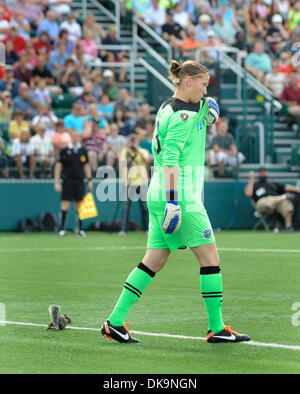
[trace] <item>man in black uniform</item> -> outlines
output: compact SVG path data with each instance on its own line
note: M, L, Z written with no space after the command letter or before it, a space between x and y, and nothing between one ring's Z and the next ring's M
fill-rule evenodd
M55 178L55 191L61 194L61 218L59 232L59 236L64 237L66 234L65 227L67 215L71 205L72 200L75 200L75 206L77 214L77 221L78 225L76 231L77 236L84 239L86 235L82 228L82 222L79 218L78 211L80 204L85 194L85 189L84 178L88 178L88 190L92 192L92 184L91 169L88 160L87 150L80 145L80 136L77 130L71 130L71 143L65 148L60 151L59 158L55 166L54 176ZM61 182L61 176L62 178L62 185Z
M254 200L257 213L258 212L268 214L275 212L279 213L284 218L285 224L285 228L284 232L294 232L293 224L292 223L294 211L294 206L293 202L296 198L300 190L298 187L288 184L284 185L274 182L267 181L267 170L263 167L259 167L259 178L257 182L255 182L255 176L253 171L249 171L249 180L244 190L246 196Z

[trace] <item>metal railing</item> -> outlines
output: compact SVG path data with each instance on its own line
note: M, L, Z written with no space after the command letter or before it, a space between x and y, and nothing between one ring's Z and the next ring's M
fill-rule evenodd
M137 44L135 45L139 44L143 46L149 53L150 51L150 47L151 49L152 54L156 53L155 58L156 56L160 57L165 60L166 64L170 63L172 59L172 49L171 45L167 42L150 27L146 24L139 18L136 16L134 16L133 21L133 41ZM166 51L166 59L165 59L156 51L146 43L147 42L140 37L139 38L138 32L138 28L142 30L150 36L159 46L164 48Z
M114 13L110 11L102 5L100 1L94 0L82 0L82 2L80 3L73 2L72 4L72 8L80 8L82 13L82 18L83 16L84 20L89 12L89 6L96 8L100 11L107 17L108 21L111 21L116 26L117 30L117 37L120 38L120 1L118 0L110 0L114 5Z

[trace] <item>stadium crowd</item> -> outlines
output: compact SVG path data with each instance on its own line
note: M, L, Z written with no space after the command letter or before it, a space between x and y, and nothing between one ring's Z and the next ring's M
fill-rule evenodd
M97 44L120 45L115 26L111 25L106 30L95 19L93 14L88 14L84 21L71 11L72 1L40 0L0 1L0 39L5 50L6 63L0 70L0 166L2 177L37 177L53 176L52 168L61 148L71 143L70 130L77 129L81 136L81 143L88 151L89 159L94 175L99 164L116 165L123 149L127 146L132 133L136 134L139 146L147 152L151 159L151 142L155 122L148 103L139 104L121 84L127 80L127 67L110 68L101 66L102 62L126 62L126 52L119 50L97 50ZM289 112L297 122L300 106L300 76L297 53L300 36L300 1L274 0L129 0L121 2L125 19L131 14L137 15L173 46L174 56L179 58L192 57L198 47L234 46L241 51L245 68L274 92L275 96L288 106ZM228 161L234 164L233 156L238 156L232 140L226 137L225 147L215 145L208 157L208 163L212 153L216 153L212 161L219 157L232 156ZM227 128L226 121L220 123L220 132L213 134L220 138ZM211 50L204 54L213 63L216 59L216 52Z

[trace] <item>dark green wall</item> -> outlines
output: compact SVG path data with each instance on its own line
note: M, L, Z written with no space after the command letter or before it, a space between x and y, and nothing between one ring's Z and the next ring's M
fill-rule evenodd
M37 220L41 212L47 211L58 214L60 205L60 195L55 192L53 188L53 183L28 181L9 183L4 182L0 183L0 230L17 230L20 220L27 217ZM243 194L244 183L226 182L206 182L204 189L204 202L212 224L213 228L246 228L250 228L256 220L253 217L251 205L249 201ZM113 217L116 206L116 202L100 202L96 201L99 213L99 218L87 220L83 223L86 230L94 220L104 221L109 220ZM140 218L139 203L133 202L130 219L141 223ZM74 209L72 208L68 221L68 228L74 227ZM122 210L122 204L119 212L118 219L120 219ZM94 189L95 195L98 183L94 183Z

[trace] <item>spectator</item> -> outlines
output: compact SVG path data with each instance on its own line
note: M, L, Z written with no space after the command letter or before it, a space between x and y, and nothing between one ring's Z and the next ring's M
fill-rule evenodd
M276 98L280 98L282 91L283 91L286 79L286 74L281 72L279 72L279 64L278 60L273 60L272 63L272 70L270 73L266 74L264 82L265 86L271 90L274 94Z
M107 138L105 133L102 132L99 128L99 119L92 119L92 122L87 124L82 136L82 141L83 145L87 151L90 165L93 173L96 173L98 167L98 163L102 164L101 163L105 160L106 165L112 166L114 161L114 155L112 151L108 150Z
M7 40L5 44L5 59L6 65L10 65L15 66L19 59L19 55L14 51L13 47L13 43L11 40Z
M224 177L225 164L233 167L232 174L234 178L236 175L236 171L237 163L241 163L245 158L243 154L239 152L237 152L237 148L232 134L228 133L228 119L222 118L219 122L217 129L217 135L212 139L211 144L212 148L215 153L215 157L219 168L218 173L220 177Z
M41 79L45 81L47 83L45 84L54 85L54 79L51 73L47 67L46 66L47 60L45 54L41 54L37 56L36 61L36 65L32 72L32 75L34 79L35 83L38 83ZM48 101L46 100L41 100L44 101Z
M198 49L202 44L201 42L196 40L196 32L194 28L192 28L194 27L190 28L189 27L187 39L183 40L182 47L182 55L185 57L195 58L195 53L197 48Z
M151 5L146 12L144 16L144 22L148 25L153 28L153 29L157 34L161 35L162 31L161 27L165 24L166 20L166 13L164 9L160 6L159 5L159 0L153 0L151 1Z
M2 172L2 176L6 178L10 177L9 176L9 166L8 159L5 153L5 145L0 135L0 169Z
M222 55L220 51L214 50L208 50L203 53L204 58L205 62L212 63L222 60ZM208 40L206 44L208 46L206 47L216 48L220 48L223 46L220 40L215 37L215 34L213 30L211 30L207 32L207 36Z
M235 40L232 46L238 49L239 49L240 53L243 57L244 58L246 57L250 50L250 48L245 39L245 37L244 32L239 32L241 31L237 32L235 36Z
M107 135L108 135L110 131L110 127L106 119L102 115L98 109L98 107L96 103L92 103L94 104L90 104L88 110L88 114L87 121L91 123L92 119L99 119L99 129Z
M81 27L76 21L72 12L69 12L68 11L66 20L62 22L60 26L60 30L65 29L63 30L67 30L69 34L68 39L75 43L80 38L82 34Z
M56 124L56 130L54 134L52 136L51 141L54 147L55 153L55 157L58 158L60 150L68 146L71 142L71 138L70 133L66 132L64 128L64 120L59 118Z
M300 88L298 84L299 75L296 73L292 73L289 77L289 85L285 86L282 92L280 99L281 103L289 105L288 106L288 111L292 116L295 124L296 123L298 122L298 116L300 113Z
M289 1L287 0L276 0L276 4L278 9L279 14L284 18L282 19L287 19L289 10L290 8Z
M32 71L30 67L28 65L28 58L26 54L21 54L19 60L18 65L14 70L14 78L21 82L25 82L25 83L29 84L32 77Z
M23 111L17 109L14 113L13 117L14 119L10 121L9 125L8 132L10 136L10 139L14 140L15 139L19 139L23 131L29 132L30 130L29 124L28 122L24 120L24 115Z
M113 122L110 126L110 133L107 138L107 141L110 149L114 155L115 160L113 164L114 165L118 162L122 149L127 146L128 142L127 138L119 134L119 128L117 124Z
M88 55L90 57L88 58L93 58L97 57L98 53L98 51L96 48L96 42L93 38L93 32L90 30L86 29L83 34L83 39L79 40L79 43L83 48L84 55Z
M152 142L154 130L154 125L153 121L150 120L146 122L146 126L145 129L146 133L145 137L140 143L140 147L148 151L149 152L151 161L153 161L152 148Z
M35 132L37 132L38 128L42 123L45 127L45 136L51 139L54 133L56 128L56 124L58 120L56 116L51 110L51 108L47 102L40 102L39 104L38 111L38 115L33 118L32 122L32 126Z
M78 102L81 104L82 104L83 110L83 114L86 115L87 115L89 110L89 106L94 103L95 103L95 100L91 92L84 91L80 96L77 101Z
M79 102L74 102L72 108L72 112L66 116L65 115L64 121L64 125L66 129L66 131L70 131L69 132L73 129L77 130L80 134L81 134L84 128L84 118L82 114L82 106Z
M187 29L189 28L191 23L189 14L185 11L183 11L181 3L177 2L174 7L174 21L180 25L183 29Z
M278 183L268 181L267 176L268 174L266 168L260 166L259 171L259 179L255 183L255 176L253 171L249 171L249 180L244 190L246 196L254 200L256 211L262 214L269 214L277 212L285 220L285 228L284 232L294 232L292 221L293 218L294 208L292 201L294 197L294 193L299 193L300 189L292 185L286 184L285 186Z
M125 111L125 115L126 119L130 122L131 126L134 127L136 118L138 113L139 109L138 105L135 99L131 98L127 89L123 88L124 89L120 89L119 98L115 103L115 107L121 107Z
M20 9L16 9L13 14L13 18L10 22L11 25L16 25L19 30L19 35L25 39L26 40L30 39L31 27L29 22L23 15L23 11Z
M46 85L46 79L40 78L39 78L34 91L39 101L40 102L44 102L48 104L49 105L51 105L52 100L50 92Z
M199 23L196 27L196 39L197 41L201 41L205 43L207 42L207 33L209 30L210 32L212 28L211 25L211 19L209 15L207 14L201 14L201 15L199 18Z
M284 29L282 16L278 14L274 14L272 18L272 24L266 35L266 40L274 54L279 51L285 46L288 39L288 32Z
M34 46L34 42L33 44L34 39L30 39L32 40L27 40L25 46L24 50L20 53L23 53L27 55L28 57L28 62L29 66L33 68L36 67L36 63L37 55Z
M4 11L1 7L0 10L0 40L2 41L6 36L9 32L9 29L10 25L8 21L4 17Z
M151 114L151 109L148 103L143 103L140 107L140 109L138 113L135 125L136 129L138 127L144 129L146 128L146 125L148 121L154 121L153 117Z
M5 44L7 40L11 40L13 43L13 50L18 54L24 50L25 48L26 43L25 39L18 34L18 27L15 25L11 25L13 26L10 26L9 32L3 40L4 45Z
M34 47L37 54L38 55L40 54L49 55L51 51L51 46L50 39L49 35L47 31L42 31L39 36L34 43Z
M20 109L21 110L25 113L25 117L29 119L31 119L36 115L38 111L37 110L39 105L37 97L35 94L30 92L27 83L23 82L21 82L19 88L19 94L14 100L14 109L16 110Z
M9 91L5 91L1 94L0 107L0 125L3 125L8 126L11 120L13 112L13 102L11 97L11 93Z
M103 94L100 100L100 102L98 106L98 109L102 116L109 122L111 122L112 119L114 114L114 109L113 105L109 102L109 97L107 94Z
M149 0L133 0L131 1L132 5L132 10L134 14L139 16L142 20L147 11L151 6L151 1Z
M69 34L68 30L64 29L61 29L59 33L59 37L57 41L54 44L54 49L57 49L61 42L62 43L65 45L65 50L66 58L67 58L71 56L73 51L75 48L75 43L71 40L69 38Z
M80 73L77 67L73 58L68 58L66 62L65 66L59 78L60 85L64 85L65 87L69 88L69 90L73 95L78 96L82 93L84 89L83 86L83 81Z
M41 173L41 178L45 178L45 172L48 168L53 166L55 161L55 154L53 146L50 138L45 135L46 125L42 123L39 123L36 128L36 135L30 138L30 142L35 160L35 164L36 163L40 165Z
M119 89L117 85L115 83L114 73L109 69L106 69L103 73L104 82L102 86L103 92L103 94L107 94L110 100L114 102L115 101L118 99L119 95Z
M257 41L254 46L253 52L248 55L245 60L245 67L247 71L254 75L259 82L263 82L265 74L271 72L271 59L268 54L264 52L264 41Z
M179 57L179 52L181 48L183 40L186 38L186 34L184 30L178 23L175 23L174 18L174 14L173 10L168 10L166 16L166 22L162 27L162 34L163 38L167 41L170 41L171 45L174 50L175 57Z
M5 0L0 0L0 7L4 12L4 19L6 19L9 23L10 21L12 16L12 12L10 10L6 5L5 2L6 4Z
M124 109L121 107L115 107L113 122L117 124L119 128L119 132L121 136L122 135L126 137L130 135L132 132L132 128L129 121L127 119L126 121L125 113Z
M101 54L103 55L106 62L115 62L122 63L127 62L127 58L125 56L125 51L121 50L106 50ZM117 46L121 45L121 43L117 38L117 30L115 26L114 25L110 25L108 31L108 33L106 37L102 39L102 44L104 45ZM119 82L125 82L126 72L127 71L126 67L120 67L119 74Z
M290 9L288 13L287 22L288 30L291 31L295 29L296 29L299 24L300 20L300 3L299 1L295 1L293 5Z
M291 61L291 55L289 52L285 51L283 52L281 52L279 59L279 72L287 74L291 74L293 71Z
M66 47L64 42L60 42L55 50L51 52L48 63L47 64L49 70L52 74L56 78L63 72L68 56L66 52Z
M29 130L27 131L22 131L19 139L14 139L12 145L11 151L11 155L16 163L20 178L25 178L24 171L24 164L29 165L29 174L30 178L34 178L35 166L35 161L32 147L30 143L30 134Z
M11 93L12 99L15 99L18 95L20 82L14 78L13 73L13 67L10 65L6 65L5 68L4 77L0 82L0 91L8 91Z
M47 11L46 18L42 20L42 21L39 25L37 31L37 37L39 37L42 31L43 32L47 32L51 41L54 42L57 40L59 33L59 26L57 22L56 21L56 15L51 9Z
M61 15L59 16L64 16L70 13L71 9L72 1L70 0L48 0L48 5L50 9L51 10L55 13Z
M31 2L33 1L27 0L19 0L17 4L15 5L14 10L14 11L18 10L22 10L23 18L27 19L32 27L35 28L39 25L44 18L44 10L47 3L47 1Z
M106 37L106 34L101 25L102 24L97 23L93 14L87 14L87 15L82 27L83 35L87 29L88 30L91 31L93 35L92 39L98 44L101 44L101 37L102 39Z
M217 38L221 40L224 44L231 46L234 43L236 35L237 35L237 31L233 24L224 21L224 17L222 11L217 11L215 15L216 15L216 20L212 28L215 33ZM244 32L240 31L238 33L243 34L243 33Z
M223 15L223 18L224 24L228 24L226 23L233 25L237 31L241 31L242 30L236 19L235 15L234 8L229 5L228 0L220 0L219 3L221 11ZM262 0L257 0L258 2Z
M265 36L267 28L266 24L266 18L259 15L257 11L257 5L255 2L251 2L249 9L245 16L246 38L247 43L250 44L254 44L257 40L258 38L262 39Z

